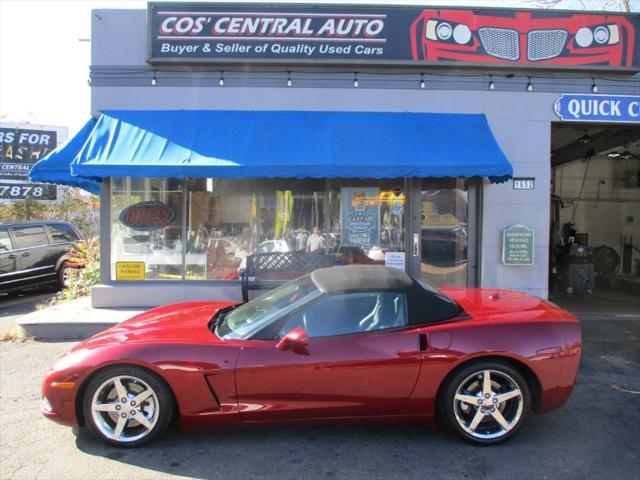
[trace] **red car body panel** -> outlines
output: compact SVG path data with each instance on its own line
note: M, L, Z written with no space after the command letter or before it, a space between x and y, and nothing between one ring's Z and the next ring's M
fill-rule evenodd
M417 334L409 329L393 331L364 332L359 334L316 338L312 339L309 348L302 352L283 352L274 348L274 341L257 341L240 355L236 376L242 421L262 421L288 419L391 415L398 414L413 391L420 372L421 358L417 340Z
M559 14L555 17L547 13L543 16L531 11L515 11L508 15L500 15L487 11L434 9L423 11L420 16L413 21L410 28L412 57L414 61L451 61L473 63L539 65L585 66L585 65L630 68L634 67L634 53L637 48L635 26L625 15L567 14ZM480 28L490 28L514 30L518 33L519 54L517 59L506 59L490 54L484 49L478 32ZM549 58L534 60L528 59L528 33L534 31L554 31L566 31L567 37L563 47L559 53ZM426 25L429 20L436 20L466 25L470 28L472 37L468 44L462 45L452 42L427 39L426 34ZM619 30L620 39L616 44L597 45L581 48L575 44L574 38L579 28L599 25L616 25Z
M310 339L309 346L302 351L275 349L276 340L222 340L209 330L208 323L218 310L234 304L230 302L193 302L164 306L141 314L81 343L59 361L43 380L42 393L50 402L51 410L42 409L44 415L64 425L76 426L82 423L79 400L89 375L104 367L116 364L130 364L148 368L165 380L175 396L182 429L199 429L234 427L243 423L272 422L372 420L432 420L439 387L451 371L463 363L481 357L500 357L517 363L530 371L539 388L536 411L544 412L562 405L570 394L577 372L581 349L580 326L574 315L537 298L511 291L478 289L442 289L443 293L457 301L465 312L455 318L436 324ZM52 387L53 382L73 382L73 388ZM419 348L426 340L426 349Z

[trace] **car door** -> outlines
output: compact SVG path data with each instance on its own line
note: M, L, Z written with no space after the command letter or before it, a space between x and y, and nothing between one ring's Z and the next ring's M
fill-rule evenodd
M406 326L406 299L403 293L349 293L337 295L324 295L281 321L275 338L248 340L242 350L236 368L236 383L242 421L393 415L399 413L414 389L420 371L420 355L418 337L415 329ZM310 337L305 348L279 350L276 346L283 335L294 328L304 328Z
M15 251L9 229L5 227L0 227L0 291L8 290L15 285L15 282L19 272L19 254Z
M13 237L15 244L16 252L19 256L20 268L18 277L23 285L39 283L55 279L55 256L51 254L49 246L49 240L44 228L42 225L21 225L12 227Z
M80 236L78 234L70 224L60 223L52 223L47 225L51 242L49 249L49 254L52 258L54 265L58 265L58 261L62 256L67 254L74 245L81 240Z

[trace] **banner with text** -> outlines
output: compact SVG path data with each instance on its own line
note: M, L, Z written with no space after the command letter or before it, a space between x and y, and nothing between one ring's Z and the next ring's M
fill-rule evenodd
M46 130L0 127L0 201L24 200L29 197L38 200L57 200L57 189L55 185L42 184L29 182L28 175L33 165L57 147L57 132L53 130Z
M387 6L383 7L332 5L291 5L150 3L148 9L149 63L253 63L308 64L325 63L357 65L362 64L474 64L486 66L542 66L549 68L629 69L639 70L640 43L638 39L640 16L636 15L507 10L443 9Z
M18 128L0 128L0 179L5 180L13 180L28 181L28 175L31 168L35 163L57 147L57 135L56 131L24 129Z

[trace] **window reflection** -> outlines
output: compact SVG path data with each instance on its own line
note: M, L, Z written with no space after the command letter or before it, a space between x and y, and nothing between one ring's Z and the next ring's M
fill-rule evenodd
M144 262L144 280L174 280L183 278L183 237L181 232L182 210L182 182L176 179L161 179L120 177L113 179L111 201L111 246L112 278L119 280L116 274L116 262ZM139 278L124 278L124 280L134 280Z
M136 179L121 177L112 179L112 278L116 280L115 261L145 261L146 279L227 280L238 280L246 265L248 256L271 255L277 265L278 255L292 254L304 259L307 255L324 256L323 265L366 264L384 264L389 252L404 260L404 240L406 198L403 179L374 180L360 179L222 179L210 178L188 179ZM172 221L161 228L137 230L123 223L120 216L127 208L146 201L155 201L171 209L174 214ZM280 269L278 279L295 277L302 272L294 271L284 275ZM397 267L405 268L402 260Z
M468 228L468 193L466 181L453 179L424 179L422 187L421 269L422 279L436 287L457 286L467 286L468 250L467 236Z

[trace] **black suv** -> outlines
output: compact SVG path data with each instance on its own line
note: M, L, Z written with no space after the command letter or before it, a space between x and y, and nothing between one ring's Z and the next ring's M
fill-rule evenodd
M68 279L68 267L65 263L68 253L72 246L81 240L81 235L75 227L68 223L57 221L33 221L0 224L0 292L9 292L21 290L27 287L56 283L61 287L66 286Z

